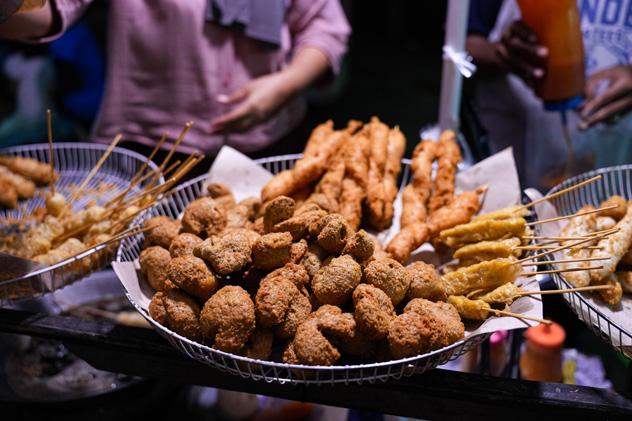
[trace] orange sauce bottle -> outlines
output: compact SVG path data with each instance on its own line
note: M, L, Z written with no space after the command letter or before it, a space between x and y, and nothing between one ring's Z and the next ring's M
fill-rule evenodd
M565 331L562 326L556 323L549 325L542 324L528 328L524 336L526 340L524 349L521 355L519 364L522 378L528 380L554 382L561 382L563 378L562 369L562 353L565 337Z
M584 88L585 77L584 72L584 57L583 40L580 25L580 17L576 0L517 0L521 11L523 22L534 31L540 44L546 46L549 52L545 65L545 76L535 84L535 92L545 103L545 108L550 110L573 109L579 104Z

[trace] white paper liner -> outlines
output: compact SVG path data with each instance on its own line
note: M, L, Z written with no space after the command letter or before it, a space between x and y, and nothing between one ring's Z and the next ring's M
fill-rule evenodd
M482 212L487 212L503 207L517 204L520 197L520 187L512 152L509 148L465 170L457 175L456 186L457 192L474 189L480 186L487 186L488 190L482 205ZM272 175L246 156L224 145L210 169L207 182L221 182L230 185L237 200L259 195L262 188ZM142 308L147 310L154 292L140 273L138 259L134 262L113 262L112 267L130 296ZM510 330L528 327L538 323L510 317L492 317L481 323L466 323L465 337L502 330ZM542 303L539 296L526 296L515 301L510 307L510 311L538 318L542 317ZM392 228L377 235L383 242L399 231L399 218L401 214L401 195L398 195L395 205L395 216ZM440 260L430 245L423 245L415 254L415 260L423 256L425 261L438 264ZM539 285L534 277L521 277L515 282L525 290L532 291L539 290Z
M627 352L632 356L632 297L628 294L623 294L621 305L614 307L603 302L596 293L586 292L584 293L579 293L592 307L600 312L609 320L629 335L620 337L616 332L608 332L608 326L604 322L600 327L604 334L609 337L615 347L623 347L628 348ZM556 209L548 200L534 206L539 219L545 219L559 216ZM567 222L567 220L551 222L540 225L542 235L547 236L558 236L561 231ZM580 308L576 307L576 310L583 312L582 316L584 320L590 320L589 317L596 322L594 314L589 316L588 309L585 305ZM542 197L542 194L533 189L529 189L527 193L534 198ZM555 259L564 259L561 253L555 253Z

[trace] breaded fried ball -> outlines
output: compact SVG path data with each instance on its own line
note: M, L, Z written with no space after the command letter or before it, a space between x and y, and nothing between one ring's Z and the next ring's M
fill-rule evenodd
M145 247L155 245L163 247L166 250L168 250L173 239L178 235L180 228L180 223L166 216L158 216L149 219L144 223L144 227L149 228L145 233Z
M263 217L259 217L255 219L255 220L252 224L251 229L261 235L263 235L266 233L264 228Z
M375 248L374 241L367 232L363 230L359 230L359 231L350 236L342 252L344 254L349 254L355 258L360 263L365 261L372 257Z
M370 284L384 291L391 299L394 305L399 304L405 297L410 284L410 278L405 268L398 262L389 258L374 260L368 263L364 270L364 276L366 283Z
M163 302L164 294L158 290L153 296L148 307L149 314L155 321L164 326L167 327L167 321L166 310Z
M326 258L326 253L318 244L314 243L309 243L308 248L300 263L306 269L310 279L319 271L321 267L323 262Z
M290 218L293 214L295 209L295 202L292 198L285 196L278 196L266 204L264 208L263 223L265 232L272 232L275 225L280 222Z
M204 302L214 294L218 286L216 278L208 268L203 260L194 256L182 256L171 259L167 267L167 276L170 281L183 290Z
M256 197L249 197L242 200L237 204L244 206L249 209L249 214L248 216L250 221L254 221L258 217L261 210L262 203L260 198Z
M344 248L350 235L352 234L352 230L342 215L338 214L329 214L323 218L322 227L317 238L318 243L323 249L332 254L340 254Z
M627 211L627 204L626 200L622 197L617 195L613 195L606 200L601 203L599 207L618 206L615 208L606 210L599 212L599 215L604 216L609 216L618 221L624 217Z
M350 255L345 255L332 259L323 265L319 271L315 274L311 282L312 290L318 301L324 304L341 305L350 299L354 289L358 286L362 277L362 271L360 266Z
M293 263L299 263L307 251L308 249L308 243L303 239L298 242L292 243L290 250L290 261Z
M227 221L226 211L217 204L215 200L209 197L203 197L193 201L187 205L183 214L182 221L182 231L201 236L207 236L219 234L225 228Z
M141 272L145 276L151 287L158 291L161 291L165 289L165 283L167 280L167 268L171 258L169 252L160 246L152 246L143 250L140 254L139 261Z
M300 364L300 363L294 349L293 341L289 341L291 342L288 342L282 354L282 361L287 364Z
M413 299L404 307L404 312L430 313L441 322L443 336L437 344L433 345L433 349L439 348L455 342L463 338L464 334L464 326L456 308L452 305L446 302L433 302L423 299Z
M309 282L309 276L306 269L301 265L293 263L287 263L286 265L271 272L265 278L282 278L288 280L294 284L299 291L303 291Z
M169 248L169 252L172 258L190 255L193 255L193 251L194 247L203 241L196 235L189 233L182 233L175 237L171 243Z
M255 328L255 315L254 304L246 291L239 286L224 286L205 303L200 316L200 324L204 335L210 342L214 348L227 352L238 352L244 347Z
M422 298L434 301L447 301L446 285L443 279L432 264L416 261L405 268L408 273L410 278L410 286L407 292L407 298L410 300L416 298Z
M244 349L243 356L254 359L265 360L269 358L272 352L273 341L274 337L273 333L268 329L257 327L253 332L248 341Z
M223 196L232 196L233 194L231 189L227 184L216 182L207 184L207 191L210 197L214 199Z
M307 212L297 215L296 214L290 218L282 221L274 225L273 230L275 232L289 232L295 241L296 241L304 237L308 234L309 227L317 223L328 214L324 211L319 209L313 211Z
M200 341L202 336L199 323L200 307L193 297L178 289L169 289L164 292L162 301L165 309L166 317L166 324L169 329L183 336L195 341Z
M391 299L380 289L368 284L359 284L353 294L354 310L354 317L359 328L364 335L373 340L379 340L384 338L388 333L390 323L395 316L394 308Z
M295 295L293 299L290 302L284 320L274 328L275 336L281 339L289 339L293 338L299 325L306 320L312 310L312 307L308 297L305 295L300 293Z
M248 227L250 224L249 215L250 217L250 212L249 208L243 205L238 204L227 210L227 221L226 228L241 228Z
M261 236L254 244L252 248L252 253L253 263L256 268L266 270L271 270L282 266L290 261L290 251L292 243L292 236L288 233L271 233Z
M262 280L255 297L255 309L258 323L264 327L272 327L284 323L288 314L289 309L293 301L300 299L299 295L303 295L290 280L284 278L279 276L272 276L268 275Z
M194 254L200 257L209 263L218 274L222 275L226 275L240 271L244 269L252 263L251 255L253 242L250 236L243 230L235 230L225 232L218 236L211 236L198 245L194 250Z

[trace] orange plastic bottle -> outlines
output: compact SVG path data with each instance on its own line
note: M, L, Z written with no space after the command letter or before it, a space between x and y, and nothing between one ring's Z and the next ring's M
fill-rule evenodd
M518 0L523 20L535 33L538 38L538 42L548 48L549 53L545 68L545 76L535 84L535 92L545 103L545 108L551 110L561 110L574 108L580 103L585 81L583 40L580 25L580 17L576 0Z
M565 331L562 326L556 323L549 325L543 324L528 328L525 334L525 346L521 355L519 364L522 378L527 380L557 382L561 382L563 378L562 369L562 351L565 338Z

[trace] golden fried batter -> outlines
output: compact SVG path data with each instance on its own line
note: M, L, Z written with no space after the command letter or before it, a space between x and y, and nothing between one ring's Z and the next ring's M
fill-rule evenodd
M350 236L341 254L348 254L355 258L360 264L372 257L375 247L374 241L366 231L361 230Z
M292 198L284 196L279 196L267 203L264 208L264 217L263 221L265 232L272 232L276 224L287 219L291 218L295 210L295 202Z
M162 300L166 316L166 327L183 336L195 341L200 341L202 337L199 320L200 310L199 304L190 296L184 292L178 289L168 289L162 293L164 298Z
M603 216L607 216L611 217L617 221L621 219L626 215L627 209L627 201L622 197L617 195L613 195L606 200L601 203L599 207L607 207L617 205L617 207L612 209L605 210L600 212L599 215Z
M191 233L200 236L207 236L219 234L225 228L227 221L226 211L217 204L215 200L209 197L202 197L191 202L185 209L182 219L182 231Z
M214 294L218 286L216 278L208 268L203 260L193 256L182 256L171 259L167 267L167 276L170 281L188 293L203 301L205 301Z
M298 214L296 214L290 218L280 222L273 226L273 232L289 232L292 236L293 240L296 241L306 236L310 225L319 226L322 219L327 216L327 212L319 208L317 210L313 210Z
M225 275L241 271L252 263L252 247L259 235L251 231L243 229L236 229L226 231L218 236L211 236L195 247L194 254L209 263L218 274Z
M388 144L389 128L376 117L372 117L371 121L368 125L371 142L367 189L367 202L368 218L371 225L378 229L381 227L384 219L384 206L386 198L384 188L384 177L386 164L388 153Z
M292 235L286 232L281 233L271 233L261 236L254 244L252 248L252 253L253 263L256 268L266 270L271 270L282 266L289 262L291 257L290 253L292 242Z
M148 219L144 223L144 228L149 228L145 233L145 245L146 247L154 245L160 246L167 250L170 248L170 245L174 238L178 235L180 228L179 222L165 216L159 216Z
M416 298L423 298L432 301L445 301L447 298L445 281L439 275L434 265L418 261L413 263L405 268L408 273L411 280L410 286L407 293L407 298L410 300Z
M428 227L425 223L415 223L405 227L391 239L385 250L388 253L396 260L401 263L405 263L410 257L413 251L429 240L430 236L430 231Z
M340 254L344 248L352 231L343 216L339 214L329 214L323 218L322 227L317 238L318 244L326 251L332 254Z
M308 249L308 245L306 240L302 239L301 240L292 244L290 250L290 262L295 263L299 263L306 253Z
M172 257L177 257L189 255L193 255L193 249L203 241L197 236L193 234L189 233L182 233L177 236L173 239L169 248L169 252Z
M255 328L255 313L254 304L246 291L239 286L224 286L206 302L200 315L200 325L204 335L214 348L227 352L237 353L244 347Z
M372 340L379 340L385 338L388 333L390 323L395 316L394 308L391 299L381 290L371 285L365 284L359 284L353 294L354 310L354 317L357 325L362 333Z
M141 271L153 289L160 291L165 290L165 283L167 280L167 268L171 258L169 252L160 246L152 246L145 249L140 253L139 262Z
M307 250L300 263L306 270L310 278L311 279L320 269L324 260L326 259L326 253L319 245L314 243L310 243Z
M464 224L469 222L474 214L478 212L480 208L480 203L479 196L483 193L484 189L476 189L478 190L464 192L455 198L448 204L434 211L430 216L428 220L428 224L432 234L436 236L442 231L456 226L460 224Z
M438 165L431 196L428 205L430 215L442 207L447 205L453 200L455 179L458 164L462 159L459 147L456 140L456 136L453 131L447 130L441 133L438 143L438 151L437 155Z
M384 291L389 297L394 305L399 304L405 297L411 282L410 276L404 267L398 262L392 259L387 258L379 260L374 260L368 263L364 270L364 278L366 282Z
M394 213L394 203L398 190L397 180L401 170L401 160L405 151L406 145L406 140L404 136L397 126L389 131L388 138L387 154L385 166L385 170L383 180L384 202L383 215L379 225L375 228L382 230L388 227L392 224L392 220Z
M244 349L244 356L254 359L265 360L269 358L272 352L272 348L274 336L272 332L268 329L258 327L254 330L247 343Z
M352 292L358 285L362 277L362 271L360 266L350 255L344 255L340 257L334 258L325 263L321 268L314 276L311 283L312 290L318 301L324 304L342 305L351 298Z
M400 224L402 228L412 224L425 222L427 217L427 205L432 189L432 164L436 157L437 147L433 141L427 140L423 140L414 148L411 162L412 180L404 189L402 196L403 209Z
M166 310L163 302L164 294L158 290L153 296L148 307L148 310L150 317L163 326L167 327L167 319Z

